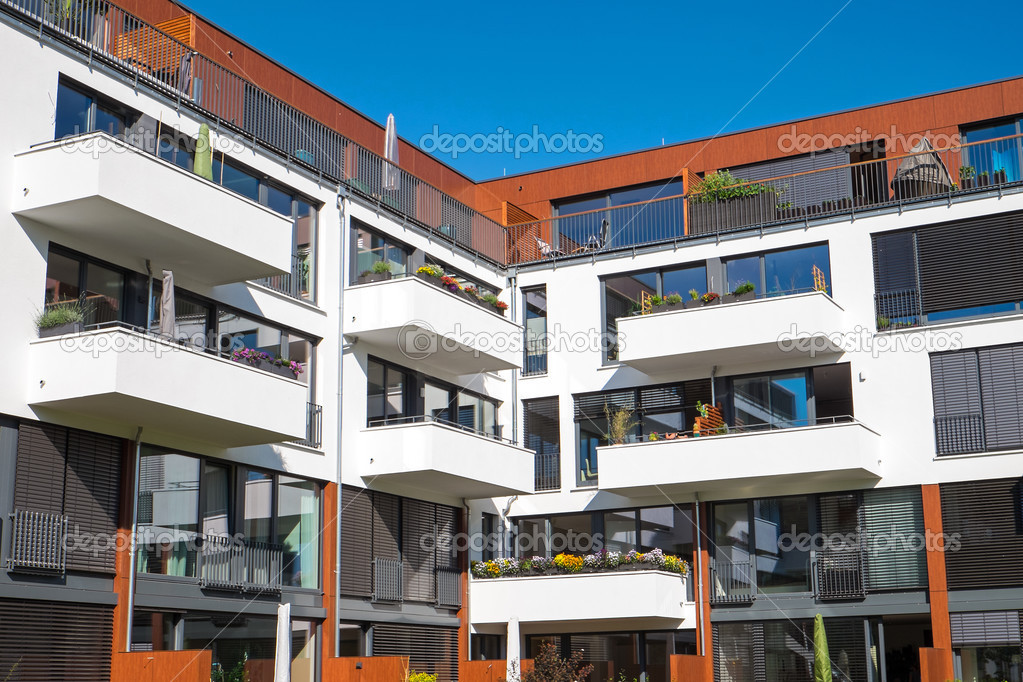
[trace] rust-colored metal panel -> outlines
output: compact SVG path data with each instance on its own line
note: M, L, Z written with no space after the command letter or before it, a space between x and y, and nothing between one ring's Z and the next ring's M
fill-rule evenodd
M924 526L928 539L926 547L931 625L935 650L927 655L933 670L940 671L941 679L950 679L952 671L952 648L944 548L937 540L943 533L943 526L941 510L940 488L936 483L921 486ZM921 664L924 665L924 651L921 649ZM922 680L930 679L922 674Z
M408 663L408 657L396 657L376 656L374 657L338 657L325 659L322 668L322 682L393 682L405 679Z
M208 650L185 650L181 651L162 651L119 653L113 655L111 680L130 680L134 682L163 682L174 679L183 682L209 682L212 663L212 652Z
M954 671L952 663L952 649L920 648L920 682L947 682L954 677Z

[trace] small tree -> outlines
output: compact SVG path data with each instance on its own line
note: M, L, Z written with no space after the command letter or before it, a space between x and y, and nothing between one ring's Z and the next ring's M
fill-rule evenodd
M560 656L556 647L548 642L542 642L535 657L533 669L521 675L521 682L579 682L589 676L593 670L593 666L589 664L582 665L582 651L575 651L569 658L565 659Z
M632 430L638 423L633 417L633 411L626 407L619 407L612 410L610 406L605 403L604 410L608 425L608 432L604 434L607 440L610 445L618 445L624 443L630 435Z

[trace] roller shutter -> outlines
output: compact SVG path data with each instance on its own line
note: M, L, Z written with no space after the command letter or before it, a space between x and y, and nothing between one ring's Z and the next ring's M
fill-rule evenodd
M373 656L408 656L410 660L409 667L415 671L438 675L438 682L458 682L458 657L457 653L458 629L427 626L418 626L395 624L378 624L373 626Z
M373 515L371 492L367 490L342 486L340 519L341 527L341 595L369 597L372 593L371 557L367 555L366 548L371 546Z
M993 480L941 484L940 491L944 534L955 535L960 545L958 551L944 553L949 589L979 589L1023 586L1023 528L1020 517L1020 479Z
M864 528L867 535L866 569L867 577L867 590L871 592L927 588L926 556L924 545L924 530L921 493L918 487L903 488L870 490L863 492L863 508Z
M113 631L113 607L65 602L54 602L19 600L0 600L0 669L8 682L109 682L111 673L111 658Z

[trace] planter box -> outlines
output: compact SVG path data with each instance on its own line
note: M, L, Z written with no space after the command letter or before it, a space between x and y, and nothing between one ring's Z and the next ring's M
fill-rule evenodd
M658 313L685 309L685 305L684 301L679 303L667 303L657 306L652 306L652 313Z
M976 178L977 187L985 187L990 185L990 175L978 175Z
M274 364L274 363L261 360L258 366L258 369L280 376L291 379L297 379L298 375L288 367Z
M702 306L706 307L707 306L712 306L720 304L721 300L721 297L719 296L710 301L704 302L702 302Z
M778 221L777 196L774 192L766 192L755 196L705 203L691 202L689 235L711 234Z
M66 334L74 334L81 333L84 328L83 322L69 323L52 327L38 329L38 338L47 338L57 336L62 336Z
M693 309L698 308L704 306L701 300L697 299L695 300L691 300L685 301L683 305L685 309Z
M754 290L739 294L733 294L735 301L745 301L754 300L756 297L756 291Z
M721 303L726 304L730 304L736 302L736 295L732 293L727 293L722 295L721 295L720 299Z
M357 279L357 284L362 284L392 280L392 273L376 273L368 272L359 275Z
M960 185L962 189L972 189L975 184L975 178L961 178Z
M995 172L994 177L994 184L1005 184L1007 181L1007 174L1005 170L1000 170Z

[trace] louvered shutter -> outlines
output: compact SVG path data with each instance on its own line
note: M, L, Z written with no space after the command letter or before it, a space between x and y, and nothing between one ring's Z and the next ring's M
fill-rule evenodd
M1023 230L1023 212L1011 212L947 222L917 230L921 284L925 312L936 312L999 303L1023 301Z
M944 552L949 589L978 589L1023 586L1023 534L1018 513L1021 479L994 480L941 484L940 491L944 534L955 534L960 545L958 551Z
M402 545L404 590L403 596L406 601L435 602L436 598L436 527L435 504L414 499L404 498L402 502Z
M372 534L372 549L373 557L396 560L400 559L400 498L386 493L372 492L373 517Z
M366 597L372 595L372 558L366 550L372 546L372 535L373 517L372 494L368 490L342 486L340 519L341 527L341 594L345 595Z
M606 417L605 407L612 412L618 409L625 408L631 410L635 410L637 406L635 402L636 396L636 390L631 389L622 391L610 391L597 393L583 394L575 396L575 420L580 421L591 419L601 419Z
M827 199L835 201L846 198L852 198L851 175L849 170L820 173L808 172L849 164L849 151L840 149L830 149L812 153L772 160L731 169L733 175L744 180L755 181L802 173L806 174L782 179L769 183L780 191L778 202L790 202L797 207L817 206Z
M560 488L560 437L559 400L557 396L523 401L524 427L524 446L535 451L534 479L535 491L556 490Z
M847 618L833 619L829 618L824 620L834 680L850 680L854 682L864 682L868 681L866 638L863 619L855 618Z
M936 451L938 455L978 452L985 450L984 433L984 415L982 411L980 377L976 351L969 350L931 355L931 379L934 410Z
M878 234L873 236L873 258L875 285L875 308L877 317L916 325L922 313L917 258L916 237L914 231L904 231Z
M113 635L113 607L75 603L20 600L0 600L0 671L13 682L109 682L111 673L110 665Z
M1020 611L996 611L994 612L982 612L950 613L950 619L952 643L954 647L969 646L981 646L1019 644L1021 640L1020 631Z
M764 622L761 626L763 634L764 674L757 670L756 679L765 681L788 680L792 682L811 682L814 650L812 640L812 622L802 621L780 620ZM759 650L755 642L754 651ZM757 631L755 627L754 632L755 638Z
M373 628L373 656L408 656L410 669L435 675L444 682L458 682L458 657L457 653L458 629L427 626L419 626L396 624L375 624Z
M438 570L458 570L458 557L454 547L455 537L459 530L459 523L460 509L445 505L437 505L436 514L437 537L436 564Z
M983 418L986 450L1017 448L1023 445L1023 344L981 349L977 351L983 409Z
M64 483L64 508L69 520L69 533L87 541L70 543L67 564L69 570L91 571L113 573L115 569L115 540L118 526L119 496L122 447L120 439L72 429L68 437L66 477Z
M680 383L642 388L639 392L639 409L645 412L662 412L681 408L683 404L683 388Z
M861 532L862 519L861 496L859 492L847 492L834 494L822 495L818 500L818 516L820 533L826 536L830 546L838 544L844 547L849 545L847 536ZM853 546L859 546L858 542Z
M62 514L64 510L64 483L68 429L48 424L22 422L19 427L14 503L16 509Z
M712 625L713 649L715 680L727 680L731 682L756 682L754 670L754 641L753 633L755 623L717 623ZM762 628L759 632L762 639Z
M919 589L927 587L926 556L924 546L924 530L921 491L918 487L869 490L863 493L864 529L867 535L866 570L868 591L881 591Z

